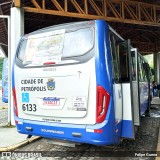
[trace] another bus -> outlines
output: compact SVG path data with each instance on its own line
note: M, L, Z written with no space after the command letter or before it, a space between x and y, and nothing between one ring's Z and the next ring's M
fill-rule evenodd
M6 57L3 61L2 76L2 102L8 103L8 60Z
M12 78L12 85L14 104L15 120L18 132L30 135L38 135L44 137L66 140L97 145L112 145L119 144L121 139L126 138L135 139L136 128L140 125L141 115L145 115L149 110L149 85L147 64L138 53L137 49L133 49L130 44L130 40L126 41L121 37L103 20L94 20L96 21L79 22L53 26L36 31L22 37L19 43L17 50L13 67ZM144 79L140 79L141 75Z

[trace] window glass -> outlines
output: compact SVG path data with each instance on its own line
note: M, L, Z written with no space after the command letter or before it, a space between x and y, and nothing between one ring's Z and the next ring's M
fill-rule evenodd
M89 29L82 29L75 32L66 33L65 36L65 41L63 51L63 57L64 57L81 56L88 52L88 51L92 49L94 41L93 33L93 29L89 28L91 29L87 28Z
M129 72L129 68L128 57L128 53L127 44L124 42L122 43L117 44L116 48L117 50L117 52L120 58L120 65L121 77L121 81L124 82L128 82L129 80L129 75L130 77Z
M136 81L136 61L135 52L133 51L131 51L131 67L132 77L132 81Z
M144 75L143 77L145 81L148 81L149 77L149 65L144 61L146 60L143 60L143 64L141 65L143 65Z
M65 32L65 30L61 31L62 30L56 31L43 33L29 36L27 40L24 38L21 42L20 47L18 53L18 58L22 61L24 65L29 64L38 65L42 65L46 62L59 62L63 59L61 58L76 57L82 56L84 55L92 49L94 45L94 29L92 28L87 28L83 29L80 29L75 31L69 32Z
M139 81L142 82L143 82L143 72L141 60L141 57L138 57L139 67Z
M143 73L143 80L146 81L147 81L146 68L146 64L144 60L142 61Z
M113 76L115 83L118 83L120 78L119 73L119 69L118 64L119 66L118 59L115 46L115 42L114 35L110 33L111 48L112 63L113 68L112 66L113 70Z

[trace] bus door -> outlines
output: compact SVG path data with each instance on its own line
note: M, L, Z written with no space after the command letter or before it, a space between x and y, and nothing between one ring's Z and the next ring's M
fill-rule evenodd
M131 70L132 76L131 74L132 78L131 76L132 80L131 78L132 82L132 95L133 103L134 119L134 125L136 126L140 126L140 101L139 96L140 98L139 93L139 80L138 76L139 78L138 72L139 74L138 69L138 52L137 48L133 48L132 50L131 48Z
M133 101L132 96L133 98L132 83L131 66L131 51L130 42L129 40L127 41L123 41L116 44L117 52L119 56L120 65L121 79L122 86L123 104L123 115L122 120L123 118L122 129L122 135L120 135L124 138L133 138L133 140L135 136L134 125L134 114L133 105Z
M112 60L113 76L114 81L113 83L113 87L114 103L115 120L114 141L115 140L116 142L116 140L121 138L122 124L122 98L123 100L122 93L122 86L120 82L120 68L119 59L116 48L116 37L111 33L110 32L111 49Z
M138 55L138 69L139 73L138 71L139 79L139 97L140 101L139 99L140 105L140 115L148 115L149 117L150 103L150 86L149 69L149 65L145 60L139 53Z

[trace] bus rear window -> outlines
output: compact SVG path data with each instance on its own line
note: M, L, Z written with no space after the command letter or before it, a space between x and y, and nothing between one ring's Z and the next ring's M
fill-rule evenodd
M94 35L93 28L87 28L83 29L80 29L75 31L69 32L65 32L65 30L64 29L55 31L47 32L42 33L34 35L31 35L26 38L25 37L21 40L20 45L18 52L18 59L22 60L23 65L42 65L46 63L61 63L62 59L64 58L77 57L85 55L88 52L93 48L94 44Z

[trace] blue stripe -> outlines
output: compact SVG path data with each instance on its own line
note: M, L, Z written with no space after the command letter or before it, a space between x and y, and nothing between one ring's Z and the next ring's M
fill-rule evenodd
M45 137L58 139L65 140L73 141L77 142L86 143L97 145L112 145L113 143L113 134L110 134L110 131L111 133L113 129L110 122L106 121L102 122L104 123L93 125L82 125L66 124L50 123L37 121L23 120L16 117L15 116L15 120L22 123L18 124L17 123L17 128L18 132L24 134L35 135ZM86 132L86 129L101 129L104 131L101 133ZM82 134L81 135L81 137L75 137L71 134L76 133ZM26 130L26 127L28 127L32 128L32 131L30 131Z
M109 25L104 21L99 20L97 21L96 22L96 34L98 34L94 37L97 37L96 50L95 60L96 68L96 85L99 86L99 85L103 87L110 95L110 102L107 114L105 119L108 121L105 128L107 128L107 132L105 136L106 137L110 139L111 142L112 140L112 144L119 143L121 135L121 131L117 133L116 137L118 137L116 141L115 140L115 115L113 97L113 81L112 64L112 60L110 47L109 32Z

